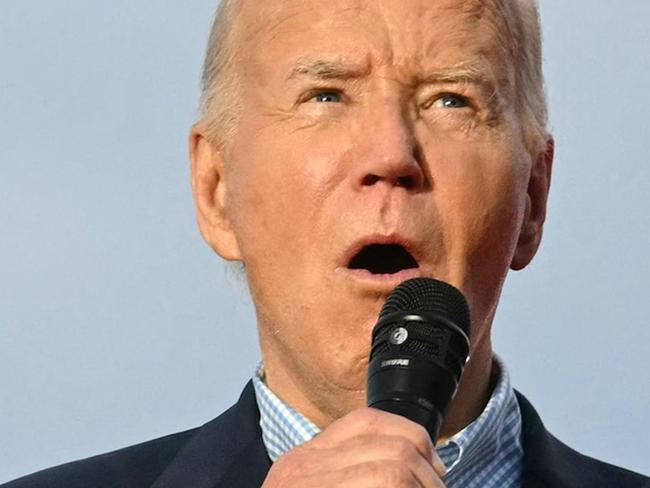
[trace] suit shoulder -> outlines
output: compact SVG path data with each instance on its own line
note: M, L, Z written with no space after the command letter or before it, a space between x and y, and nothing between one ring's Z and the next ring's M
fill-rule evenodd
M635 488L650 488L650 478L622 467L611 464L591 457L576 451L559 440L551 434L549 434L555 444L555 467L566 473L574 472L577 479L589 479L589 486L599 486Z
M51 468L23 477L0 486L2 488L85 488L89 487L98 488L134 488L149 487L171 461L182 447L198 429L187 430L103 454Z
M524 451L524 474L526 481L523 486L547 486L566 488L579 486L600 487L650 488L650 478L623 468L592 458L577 451L568 446L546 430L538 414L528 400L520 392L515 392L517 397L522 417L522 440Z

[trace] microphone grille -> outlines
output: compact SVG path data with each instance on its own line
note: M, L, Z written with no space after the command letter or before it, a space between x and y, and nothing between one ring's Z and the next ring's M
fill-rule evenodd
M380 319L389 314L397 312L420 312L438 314L448 319L459 327L469 336L470 332L470 312L464 296L457 288L445 282L430 278L414 278L403 282L395 288L386 301L380 313Z

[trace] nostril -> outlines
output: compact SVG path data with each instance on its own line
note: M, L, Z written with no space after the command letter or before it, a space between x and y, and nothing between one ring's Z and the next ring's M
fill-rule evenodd
M362 183L363 186L372 186L382 179L378 176L373 174L368 174L363 178Z
M404 188L408 190L412 190L416 189L420 183L421 179L418 175L402 175L390 179L391 185ZM381 181L387 180L389 179L373 174L367 174L362 178L361 183L362 186L372 186Z
M415 186L415 178L411 176L401 176L403 177L398 177L397 180L396 185L408 189L414 188Z
M416 185L416 178L412 176L403 176L396 178L395 183L394 181L395 186L403 187L407 189L413 189ZM362 186L373 186L378 182L383 179L377 175L369 174L364 177L362 181Z

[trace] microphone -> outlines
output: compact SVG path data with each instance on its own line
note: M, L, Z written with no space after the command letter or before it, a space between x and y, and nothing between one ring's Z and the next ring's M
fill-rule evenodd
M429 433L434 444L439 436L443 418L455 393L469 353L470 314L466 300L460 291L448 283L429 278L415 278L403 282L394 289L385 302L373 331L367 383L367 402L368 406L403 416L425 427Z

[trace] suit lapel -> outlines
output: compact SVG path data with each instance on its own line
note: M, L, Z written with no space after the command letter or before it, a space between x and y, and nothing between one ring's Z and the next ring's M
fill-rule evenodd
M515 392L519 405L522 417L522 441L524 453L524 470L522 482L522 488L542 488L546 486L543 479L543 473L540 473L540 464L546 464L546 450L544 446L546 442L546 431L537 413L525 397L518 392Z
M586 480L578 467L582 464L579 459L581 455L569 448L554 437L547 431L536 411L527 399L520 393L516 392L517 399L519 404L522 416L522 441L524 452L524 474L521 488L540 488L549 487L558 488L582 486L592 486L588 483L584 484Z
M152 486L152 488L224 488L228 487L247 488L258 488L262 483L271 465L263 443L259 423L259 416L252 382L248 382L238 402L232 407L214 420L206 424L197 431Z

